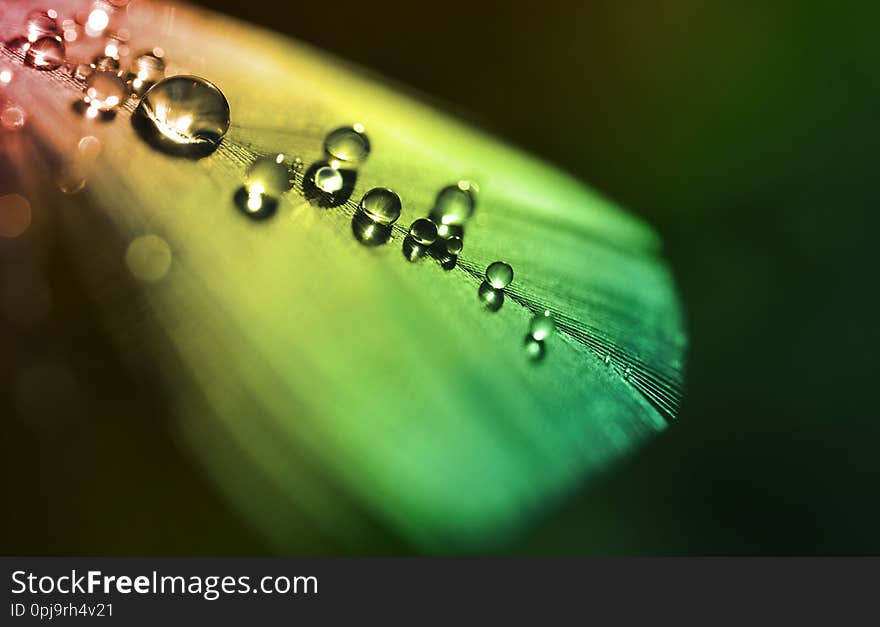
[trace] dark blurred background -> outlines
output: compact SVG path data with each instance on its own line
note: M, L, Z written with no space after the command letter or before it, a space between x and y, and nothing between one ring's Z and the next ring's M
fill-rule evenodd
M691 338L687 400L679 421L647 450L580 495L569 507L545 520L513 551L616 553L880 553L877 444L880 431L874 386L877 306L874 253L867 244L877 227L877 107L880 94L880 47L875 31L880 13L877 3L743 2L506 1L280 3L273 0L202 0L201 4L289 34L445 101L506 139L562 166L647 219L662 235L685 304Z

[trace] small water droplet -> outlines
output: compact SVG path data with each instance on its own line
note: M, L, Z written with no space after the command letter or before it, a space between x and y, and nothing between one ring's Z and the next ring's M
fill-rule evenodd
M451 236L445 240L445 247L447 252L452 255L459 255L463 248L463 241L461 237L457 236Z
M316 187L322 191L331 194L340 191L344 185L344 181L342 175L338 169L327 166L321 166L315 173L313 179Z
M437 228L434 222L426 218L419 218L412 223L409 230L409 235L416 243L427 247L432 245L437 239Z
M118 72L120 67L119 60L110 56L100 55L93 59L91 66L94 70L101 72Z
M170 269L173 256L168 243L162 238L156 235L151 234L138 237L131 242L127 248L125 255L125 261L131 274L137 279L147 282L154 282L163 278Z
M505 262L501 261L495 261L488 266L485 273L486 279L494 288L499 289L506 288L512 282L514 274L511 266Z
M402 204L399 196L392 190L385 188L374 188L367 192L362 198L360 204L360 210L364 212L370 219L379 224L386 225L391 225L399 218L402 208Z
M83 92L83 101L88 107L102 113L113 111L118 108L127 96L126 87L122 80L116 73L108 71L97 71L87 78ZM94 117L93 114L87 117Z
M302 178L302 187L304 196L314 205L322 207L335 207L344 204L351 196L357 180L356 170L344 170L335 168L326 162L318 162L311 165Z
M38 39L31 44L26 53L25 60L26 64L36 69L43 71L48 71L55 70L63 64L65 59L65 46L60 38L53 36L46 36Z
M157 82L161 80L164 76L166 66L165 61L153 52L144 52L135 57L132 61L127 78L131 91L137 95L141 95L145 92Z
M533 361L541 361L545 354L546 350L544 341L537 339L532 335L526 335L524 341L524 349L527 357Z
M60 33L57 21L57 12L53 17L49 12L37 9L30 12L25 19L25 24L26 38L31 42L35 42L42 37L58 35Z
M478 297L484 308L491 312L496 312L502 307L505 298L503 290L494 288L490 283L483 281L479 287L478 292Z
M75 79L79 81L84 81L95 72L94 68L89 64L77 64L71 68L71 76Z
M368 158L370 150L370 143L368 137L363 131L363 127L340 127L330 132L325 139L324 148L328 159L331 163L338 162L337 167L355 168Z
M273 157L259 157L251 165L246 175L245 184L235 193L235 201L240 210L251 218L264 219L274 214L277 207L280 195L290 189L288 168Z
M461 181L457 184L445 187L438 192L430 217L438 224L462 226L472 215L476 206L476 186L467 181Z
M391 239L392 228L390 224L384 224L374 220L362 210L358 209L352 219L352 230L353 234L358 241L366 246L377 246L386 244Z
M203 157L215 151L229 128L230 118L229 105L224 95L215 85L200 77L184 75L178 75L163 80L155 84L145 95L132 116L132 123L142 138L154 147L172 155L191 157Z
M543 341L552 334L555 329L555 322L549 310L545 310L544 312L536 314L531 320L529 332L534 339Z

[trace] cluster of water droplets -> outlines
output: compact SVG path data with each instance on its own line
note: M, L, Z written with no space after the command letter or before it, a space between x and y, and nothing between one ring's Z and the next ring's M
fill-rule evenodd
M26 34L5 44L23 54L25 64L40 71L55 70L66 65L71 76L83 85L83 96L75 108L89 118L112 119L117 109L130 98L138 100L130 121L144 142L169 155L192 158L206 157L217 149L230 126L230 108L220 88L200 76L177 75L165 79L164 51L157 48L130 57L125 30L106 37L103 51L88 63L67 64L65 57L65 41L75 41L83 32L90 37L101 35L110 23L110 15L103 10L60 23L56 11L34 12L26 17ZM264 220L275 214L282 196L299 178L304 196L319 207L336 207L347 203L356 185L358 170L370 156L371 144L362 124L338 127L327 134L323 144L324 158L312 164L304 173L301 159L289 163L282 154L255 157L233 197L235 206L251 220ZM403 234L402 251L406 260L414 262L430 255L446 270L454 268L464 245L465 228L477 208L478 185L463 180L440 189L426 216L417 218L405 229L395 226L404 206L398 193L384 186L370 189L360 199L352 219L352 233L363 246L380 246L389 242L396 227ZM164 276L170 263L170 249L142 236L129 250L125 260L136 276L148 281ZM488 266L478 289L478 300L487 311L496 312L504 305L505 291L513 280L513 269L507 262L497 261ZM548 310L534 316L524 342L526 355L535 361L544 358L546 341L556 327ZM76 193L86 184L77 167L69 167L62 174L60 185L64 193ZM100 152L100 143L95 137L84 137L80 144L80 163ZM23 124L23 112L3 113L0 120L4 126ZM0 68L0 88L12 79L11 72ZM117 0L115 7L126 2Z

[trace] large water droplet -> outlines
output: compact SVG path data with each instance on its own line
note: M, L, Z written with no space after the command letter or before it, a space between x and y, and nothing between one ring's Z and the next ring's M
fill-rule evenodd
M145 95L132 116L132 124L142 138L156 148L169 154L196 158L205 156L216 150L229 127L230 119L229 105L224 95L215 85L200 77L181 75L165 79L155 84Z
M502 307L505 298L503 290L494 288L492 285L485 281L478 287L478 297L483 307L491 312L496 312Z
M337 167L355 168L368 158L370 150L370 141L359 124L353 127L341 127L332 131L326 136L324 146L329 162L337 162Z
M533 317L530 323L529 334L536 340L543 341L552 334L555 329L555 322L549 310L537 314Z
M137 95L141 95L164 77L165 67L165 61L152 52L145 52L134 58L131 64L127 78L131 91Z
M361 200L360 205L360 210L364 212L371 220L382 225L392 225L399 217L401 212L402 204L399 196L392 190L385 188L374 188L366 193Z
M528 358L533 361L538 361L542 360L545 354L546 350L544 341L537 339L532 335L526 335L524 339L524 350Z
M431 246L437 239L437 227L432 221L426 218L419 218L412 223L409 230L409 235L414 241L423 246Z
M25 57L25 63L33 68L44 71L48 71L55 70L63 64L65 59L65 47L61 39L54 36L48 36L40 38L33 42L27 50Z
M441 189L437 195L433 209L430 213L430 217L439 225L450 225L461 226L473 215L476 205L475 185L467 181L461 181L455 185L451 185Z
M485 275L487 280L494 288L499 289L505 288L512 282L514 274L511 266L505 262L501 261L497 261L490 264L486 269Z

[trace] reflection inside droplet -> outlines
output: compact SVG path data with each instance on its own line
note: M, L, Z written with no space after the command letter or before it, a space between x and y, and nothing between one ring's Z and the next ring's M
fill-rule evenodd
M530 334L525 336L524 341L524 350L528 359L536 362L542 360L545 354L546 350L544 341L536 338Z
M419 218L412 223L409 230L409 236L416 242L424 246L431 246L437 239L437 227L432 221L426 218Z
M476 206L476 187L473 183L466 181L459 181L459 183L445 187L438 193L430 216L437 224L461 226L471 217Z
M502 307L505 298L503 290L495 288L484 280L478 288L478 297L484 308L491 312L496 312Z
M337 167L356 167L367 159L370 151L370 143L368 137L363 131L363 127L359 125L355 127L341 127L332 131L326 136L324 147L329 162L338 161Z
M429 247L416 241L412 236L408 235L404 239L402 245L402 252L404 257L411 262L417 261L423 258L427 252Z
M360 210L364 212L371 220L383 225L391 225L399 218L402 208L402 204L399 196L392 190L385 188L374 188L367 192L362 198L360 204Z
M229 105L225 97L216 86L204 79L193 76L180 75L165 79L155 84L145 95L132 116L132 123L142 138L156 148L173 155L192 157L206 156L216 150L229 127L230 119Z
M362 210L358 209L352 219L352 230L353 234L358 241L366 246L377 246L386 244L391 239L392 228L390 224L383 224L374 220Z
M49 71L54 70L61 66L65 59L65 46L60 38L53 36L46 36L40 38L33 42L27 50L25 57L25 63L33 68L44 71Z
M326 162L318 162L309 167L302 177L302 189L305 196L313 205L324 207L334 207L342 205L350 198L356 184L357 178L357 171L333 168Z
M490 264L486 269L485 275L486 279L494 288L499 289L505 288L512 282L514 274L511 266L505 262L501 261L497 261Z
M536 340L544 340L552 334L555 329L555 322L549 310L537 314L533 317L530 323L529 334Z
M153 52L146 52L139 55L133 59L127 78L131 91L137 95L141 95L164 77L165 67L165 61Z

